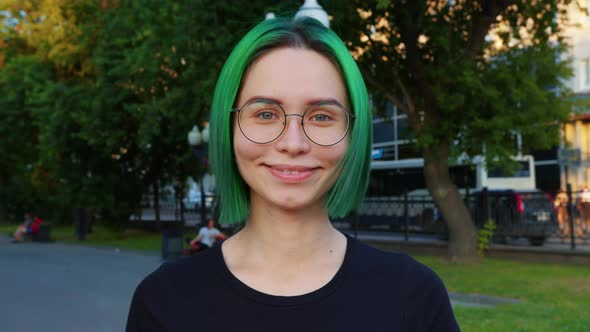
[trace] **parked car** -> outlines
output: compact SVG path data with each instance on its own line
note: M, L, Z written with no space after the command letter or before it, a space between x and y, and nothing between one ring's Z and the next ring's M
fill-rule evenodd
M508 238L526 237L532 245L542 245L548 237L556 233L558 226L556 213L550 196L538 190L517 191L513 190L481 190L471 193L469 201L469 207L476 225L480 228L491 217L497 226L494 232L494 241L499 242L506 242Z

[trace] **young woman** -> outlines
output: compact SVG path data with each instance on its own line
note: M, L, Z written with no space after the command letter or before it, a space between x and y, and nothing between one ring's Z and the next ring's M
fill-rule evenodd
M368 96L360 72L342 41L331 31L313 19L289 20L275 19L261 22L245 36L230 55L220 75L212 105L210 156L216 175L221 201L221 221L248 221L242 231L226 240L222 245L187 259L163 266L143 280L134 294L128 319L127 331L373 331L458 331L445 287L431 270L406 255L383 252L369 247L333 229L329 218L343 216L361 205L368 180L372 134Z

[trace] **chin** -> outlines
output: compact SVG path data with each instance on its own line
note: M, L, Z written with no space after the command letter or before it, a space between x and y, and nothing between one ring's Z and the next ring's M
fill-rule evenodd
M276 201L278 202L274 202L276 206L286 211L293 212L301 211L303 209L308 208L310 204L308 202L292 201L287 202L283 201Z
M295 197L291 196L285 197L276 196L273 198L271 198L271 202L276 206L284 210L291 212L295 212L310 208L313 204L314 205L318 203L314 203L312 199L307 199L303 197Z

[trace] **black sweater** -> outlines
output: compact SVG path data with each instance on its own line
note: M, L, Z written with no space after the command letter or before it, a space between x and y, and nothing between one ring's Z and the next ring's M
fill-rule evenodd
M332 280L318 290L299 296L272 296L252 289L233 276L224 262L220 246L176 262L163 265L143 280L137 288L133 297L127 323L127 332L152 331L294 331L365 331L369 332L388 331L459 331L446 290L442 282L432 270L404 254L388 253L372 248L349 237L343 264Z

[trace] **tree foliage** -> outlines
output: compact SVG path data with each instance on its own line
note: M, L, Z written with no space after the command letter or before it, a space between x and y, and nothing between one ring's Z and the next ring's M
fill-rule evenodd
M0 37L5 43L1 52L5 57L5 67L0 70L0 110L2 134L14 138L0 142L3 151L12 151L14 160L3 160L0 171L1 193L6 199L5 213L47 207L60 219L72 218L71 209L78 207L93 207L101 209L103 216L122 222L139 205L141 197L154 184L165 183L182 185L188 175L198 175L199 167L186 142L186 136L193 124L201 124L208 119L208 110L217 76L226 57L241 35L262 18L268 6L278 5L279 1L249 3L251 10L245 11L231 1L179 0L172 1L62 0L31 1L7 0L0 3ZM21 195L13 196L17 189L24 190ZM29 197L40 197L34 203Z
M39 198L34 188L43 189L42 178L37 167L38 151L37 147L39 127L35 120L34 110L37 96L41 93L50 80L51 74L45 65L32 56L26 55L6 64L0 74L0 115L2 119L0 123L0 150L3 156L0 160L0 211L21 211L28 206L34 205ZM30 183L31 176L36 170L39 180L36 184Z
M149 186L159 183L181 183L199 170L186 142L186 134L193 125L206 121L216 79L224 60L240 37L268 12L294 13L301 1L252 1L246 11L232 1L180 0L167 1L117 0L5 0L0 3L0 52L5 60L0 72L0 149L9 156L0 161L0 192L4 213L43 205L70 215L72 207L99 207L105 215L121 221L136 207ZM562 27L567 23L566 7L571 1L480 0L476 1L326 0L321 4L333 16L332 27L345 40L364 73L376 102L389 101L406 114L425 161L425 179L451 230L451 255L466 256L475 255L476 231L447 170L454 157L484 155L487 161L501 163L514 154L513 133L520 133L527 148L545 148L556 142L559 121L564 120L571 109L563 81L571 74L562 56L566 45Z
M568 23L567 8L571 1L480 0L476 1L461 0L453 1L440 0L420 1L390 0L370 1L349 1L344 4L334 5L334 29L343 36L362 69L376 100L384 100L393 104L406 115L425 163L424 172L427 185L450 228L450 256L455 259L472 259L475 255L477 235L469 214L449 174L449 165L460 156L464 157L485 156L487 164L507 164L515 154L514 133L522 134L525 151L529 148L547 148L558 143L559 123L566 119L572 108L568 100L569 92L563 82L572 74L562 56L567 46L563 29Z
M527 147L544 148L556 143L558 121L565 119L571 109L565 98L569 92L562 82L572 74L566 61L561 60L566 46L562 28L567 24L566 6L570 1L352 1L349 7L356 8L355 15L344 15L341 20L335 20L336 29L342 33L363 69L367 80L377 95L386 99L408 115L421 148L442 141L452 144L454 152L467 153L471 156L485 154L490 161L514 155L513 135L515 131L522 134ZM353 13L352 8L345 8L346 12Z

